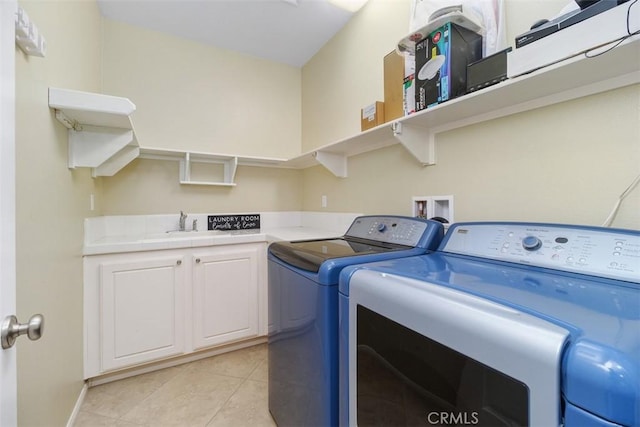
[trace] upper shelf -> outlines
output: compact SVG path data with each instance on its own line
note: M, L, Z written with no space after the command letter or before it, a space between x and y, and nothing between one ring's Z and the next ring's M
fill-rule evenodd
M640 83L640 34L628 38L612 49L600 55L595 52L589 58L582 54L498 84L446 102L411 115L381 125L348 138L318 148L287 161L284 165L299 168L322 164L338 177L347 177L346 158L355 155L400 143L423 165L435 165L435 135L441 132L583 97L634 84Z
M139 155L138 144L130 117L136 107L129 99L94 93L55 88L49 88L49 107L55 109L57 119L69 130L69 151L68 164L69 168L84 167L93 167L93 176L112 176L128 163Z

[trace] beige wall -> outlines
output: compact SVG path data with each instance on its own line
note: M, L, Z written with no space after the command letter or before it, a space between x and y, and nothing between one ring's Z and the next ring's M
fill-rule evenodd
M411 215L411 196L454 195L455 221L482 220L512 220L561 222L600 225L604 221L618 196L636 176L640 162L640 131L638 125L638 114L640 110L640 86L622 89L591 97L463 128L439 135L436 143L437 161L436 166L422 167L400 145L348 158L349 177L345 179L336 178L321 167L308 168L304 173L304 210L320 210L321 195L328 195L328 210ZM614 226L640 229L640 193L636 189L623 204Z
M156 147L226 154L287 158L300 154L301 124L301 69L245 55L109 20L103 20L103 91L108 94L128 97L138 106L132 118L141 147ZM293 170L239 166L236 175L236 187L179 185L178 161L136 160L113 177L101 178L105 188L97 203L103 215L171 213L181 210L192 212L274 211L301 209L301 172Z
M137 110L133 115L133 122L141 146L169 148L215 153L287 158L299 154L301 133L301 74L300 69L124 24L104 19L103 91L108 94L127 97L136 104Z
M360 109L376 101L383 101L383 57L394 49L398 41L408 33L409 4L408 0L372 0L302 68L303 85L302 92L302 151L307 152L319 146L325 145L355 134L360 131Z
M16 86L17 212L17 316L23 323L34 313L42 313L45 318L44 335L38 342L31 342L25 339L18 344L18 423L24 426L65 426L83 385L82 376L82 273L81 250L83 236L82 219L93 214L89 209L89 193L99 191L88 170L68 170L67 165L67 129L55 120L53 111L49 109L47 91L49 86L91 91L100 91L100 15L94 1L53 2L19 1L47 40L46 58L27 57L16 47Z
M436 135L437 165L423 168L399 145L348 158L348 179L336 178L320 166L304 170L303 209L312 211L321 209L321 195L328 196L327 210L411 215L411 196L454 195L455 221L493 219L579 223L601 225L618 197L640 171L640 127L638 123L640 108L640 86L637 85ZM303 68L303 151L309 150L357 134L359 130L359 108L376 98L381 100L382 80L382 59L408 25L408 1L372 0L357 17ZM550 16L567 3L561 0L540 2L507 0L506 7L508 41L525 31L532 18ZM614 226L640 228L640 191L636 189L623 204ZM376 31L381 38L369 46L362 43ZM328 70L341 70L332 75ZM359 47L366 51L354 53Z

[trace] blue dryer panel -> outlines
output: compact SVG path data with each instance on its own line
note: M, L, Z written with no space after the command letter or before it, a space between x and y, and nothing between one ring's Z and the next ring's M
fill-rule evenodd
M572 337L564 353L562 367L562 392L570 418L591 423L565 424L574 426L591 425L640 425L640 285L610 279L587 276L470 257L435 252L426 255L348 267L341 271L339 287L342 301L349 297L349 279L356 270L367 269L394 276L406 277L455 289L534 315L567 329ZM343 330L348 319L340 318L340 326ZM341 313L343 317L347 316L346 311Z

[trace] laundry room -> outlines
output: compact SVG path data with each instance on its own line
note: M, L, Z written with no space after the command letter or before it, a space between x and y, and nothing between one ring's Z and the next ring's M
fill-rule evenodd
M385 58L391 53L401 56L400 42L411 37L418 0L369 0L350 13L323 0L241 1L270 5L290 21L301 8L329 14L339 22L330 38L296 58L288 49L267 49L272 36L289 31L313 39L312 26L271 27L271 35L255 29L263 15L248 13L246 27L225 28L227 41L249 34L257 50L221 46L202 41L214 28L193 29L192 36L176 35L175 30L211 3L223 6L227 1L10 0L2 3L2 102L13 104L11 116L3 108L0 125L16 145L0 157L5 174L15 155L13 208L3 210L3 244L16 249L3 262L3 279L13 277L15 301L12 311L22 323L41 312L47 324L39 341L22 337L8 358L15 362L13 391L2 390L1 425L98 425L162 423L156 416L171 399L190 409L194 425L273 425L267 404L268 336L275 327L268 311L271 297L268 248L273 242L341 237L359 220L378 233L401 226L411 230L415 217L443 217L444 225L431 225L411 242L413 249L435 250L451 224L489 221L611 227L637 233L640 228L640 39L640 3L636 0L600 0L612 8L519 48L515 41L535 24L546 29L567 6L576 11L582 7L571 0L491 0L500 23L506 56L523 68L493 85L362 130L363 111L385 100ZM216 368L227 381L224 399L194 387L179 395L164 395L148 407L136 406L171 380L203 377L190 362L213 367L217 358L239 351L252 368L235 377L224 358ZM18 9L35 30L36 54L16 45L13 30L7 43L7 25L18 28ZM93 389L137 378L148 388L135 397L119 398L120 390L91 395ZM554 58L554 49L537 49L551 38L568 51ZM208 287L213 276L244 286ZM160 325L156 332L129 327L139 321ZM251 385L257 394L245 404L236 402ZM402 232L383 243L393 248ZM143 376L165 371L161 380ZM362 241L366 233L358 229L354 235ZM609 274L605 281L626 280Z

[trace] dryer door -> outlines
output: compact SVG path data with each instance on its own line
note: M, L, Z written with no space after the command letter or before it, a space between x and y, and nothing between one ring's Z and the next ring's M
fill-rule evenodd
M350 425L383 423L387 425L428 425L533 426L540 425L551 426L560 424L560 371L561 353L568 335L566 330L538 318L475 296L430 283L369 270L357 270L350 280L349 311L349 407Z

